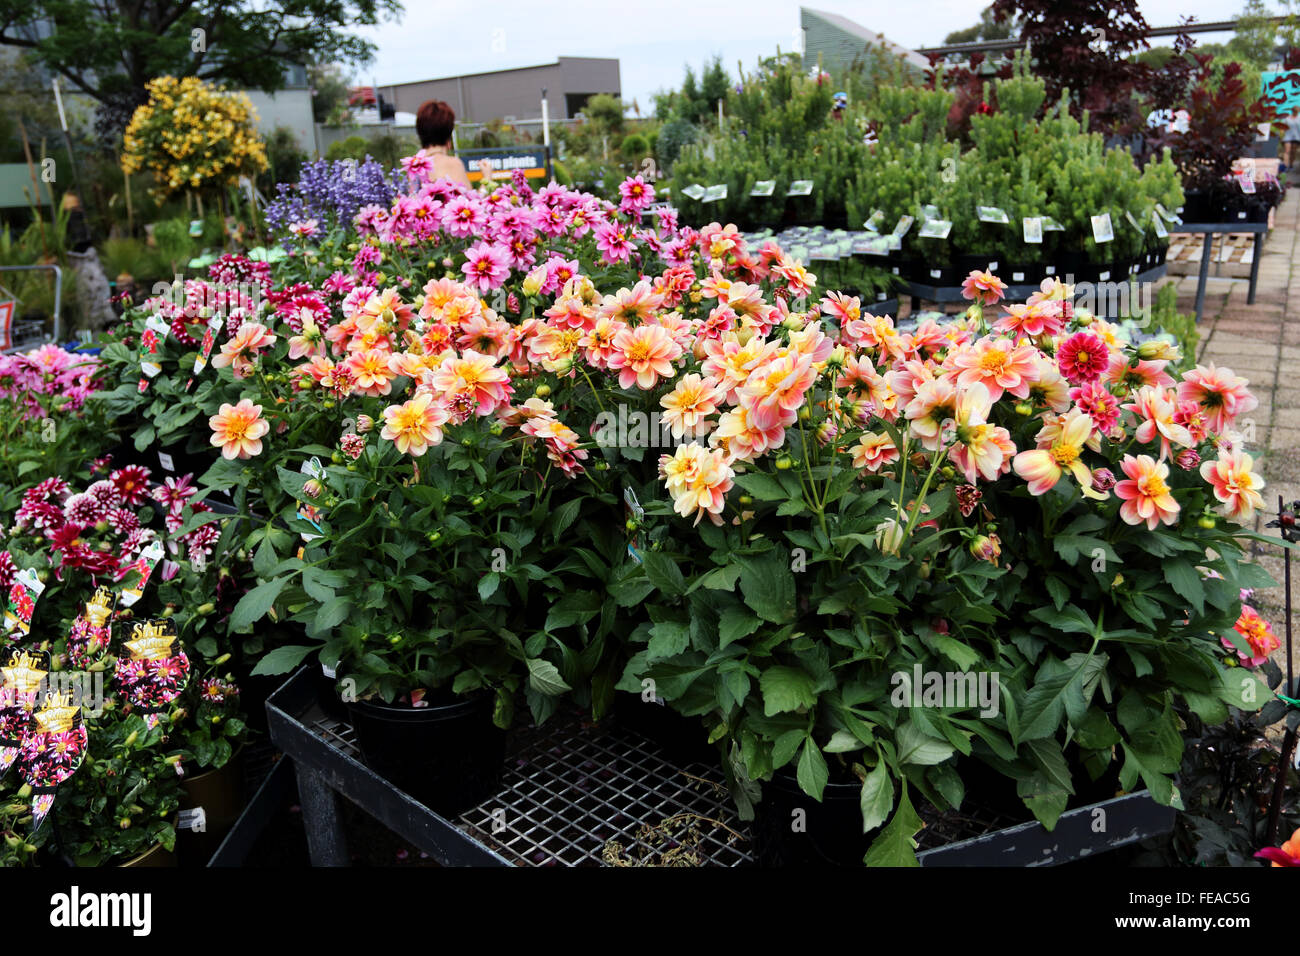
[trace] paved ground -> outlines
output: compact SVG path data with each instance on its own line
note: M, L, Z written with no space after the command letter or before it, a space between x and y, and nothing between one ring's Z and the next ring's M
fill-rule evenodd
M1248 281L1243 279L1208 279L1198 359L1227 367L1249 380L1252 392L1259 398L1259 407L1254 413L1255 437L1248 447L1267 482L1263 497L1272 514L1257 519L1256 531L1276 537L1277 529L1264 528L1265 522L1275 518L1279 493L1287 503L1300 499L1300 229L1300 200L1293 189L1276 213L1275 226L1264 244L1255 303L1247 306ZM1278 636L1285 641L1283 590L1280 586L1257 594L1254 605L1271 621ZM1177 282L1179 311L1193 313L1197 278L1193 276L1167 280ZM1283 579L1282 560L1277 549L1257 544L1256 557L1280 583ZM1293 635L1293 654L1300 670L1300 632ZM1300 578L1300 556L1293 556L1293 578ZM1293 581L1292 598L1296 600L1300 581ZM1282 664L1284 652L1279 650L1278 659Z

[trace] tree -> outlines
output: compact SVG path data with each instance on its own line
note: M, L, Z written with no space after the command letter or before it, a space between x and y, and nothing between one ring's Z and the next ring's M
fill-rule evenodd
M1047 103L1055 103L1064 89L1070 89L1073 111L1089 110L1095 126L1106 129L1131 115L1133 88L1144 81L1149 68L1132 57L1147 48L1149 28L1138 7L1138 0L993 0L994 17L1001 23L1015 18L1021 25L1020 36L1028 42L1036 73L1047 82Z
M989 6L981 10L979 22L971 27L948 34L943 43L951 44L1008 39L1018 34L1014 21L999 22L995 17L993 7Z
M350 80L345 70L335 63L314 65L308 69L308 76L311 89L314 122L325 124L337 124L347 106L350 92Z
M136 107L147 101L146 83L161 75L191 75L210 82L270 92L283 88L287 66L321 62L366 63L373 55L374 43L346 31L355 27L376 25L386 17L401 13L400 0L136 0L128 4L107 0L0 0L0 44L31 50L45 67L63 76L74 90L90 96L100 104L101 130L120 132Z
M1234 35L1227 44L1227 52L1235 60L1259 69L1267 68L1274 59L1278 38L1278 28L1269 18L1274 14L1262 0L1248 0L1238 18Z

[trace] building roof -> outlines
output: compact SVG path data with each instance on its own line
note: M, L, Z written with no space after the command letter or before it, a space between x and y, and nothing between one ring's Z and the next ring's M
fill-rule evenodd
M892 53L903 57L906 62L921 69L929 68L929 60L912 50L890 40L886 37L838 14L806 7L800 7L801 13L814 16L845 32L862 40L864 46L880 46Z
M564 61L586 61L619 64L618 58L581 57L561 56L554 61L546 63L526 65L487 71L431 77L420 80L385 84L380 85L387 88L462 78L466 78L527 71L530 70L555 68L561 66Z

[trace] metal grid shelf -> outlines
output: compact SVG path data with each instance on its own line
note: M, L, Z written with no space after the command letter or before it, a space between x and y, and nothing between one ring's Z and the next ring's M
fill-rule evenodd
M585 727L574 716L561 717L552 724L515 733L498 793L449 822L468 837L520 866L667 865L743 866L753 862L746 830L737 818L717 769L698 762L679 769L661 755L654 744L636 732L620 727ZM312 708L302 718L315 734L352 760L362 760L352 726Z
M496 794L454 819L440 816L371 771L362 761L353 727L320 709L309 672L303 669L270 697L267 708L272 741L290 758L277 764L275 777L290 764L296 772L313 864L344 867L350 862L335 798L340 794L443 865L532 866L747 866L756 863L748 826L739 821L718 768L698 761L678 766L644 736L624 726L590 726L573 714L511 735L505 771ZM1144 790L1066 812L1054 832L985 807L967 806L959 813L920 809L926 826L917 836L921 865L1051 865L1082 858L1169 830L1174 811L1156 805ZM1103 837L1091 831L1099 807L1111 822Z

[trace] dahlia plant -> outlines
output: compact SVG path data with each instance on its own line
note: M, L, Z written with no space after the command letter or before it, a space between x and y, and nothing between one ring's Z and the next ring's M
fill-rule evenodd
M1207 721L1223 720L1228 706L1258 710L1270 692L1251 671L1279 646L1267 624L1241 602L1245 592L1272 580L1243 556L1243 527L1262 504L1262 484L1238 430L1256 404L1244 380L1222 367L1196 366L1176 380L1166 369L1177 356L1167 343L1130 344L1109 324L1072 308L1072 290L1051 280L1022 307L986 315L1005 287L993 276L972 274L966 290L976 303L962 321L901 332L890 319L862 315L859 302L831 293L820 304L833 325L827 335L817 314L795 315L765 333L721 337L685 354L674 389L697 413L690 442L661 458L662 492L646 509L655 551L622 584L622 602L649 608L620 688L641 692L648 678L681 713L704 717L711 740L722 741L743 811L759 782L793 763L801 788L818 800L828 780L862 779L864 829L878 830L867 863L912 863L917 794L939 809L962 802L961 765L977 758L1013 780L1028 810L1052 827L1079 787L1117 765L1119 787L1145 786L1163 803L1180 805L1173 779L1182 751L1177 709L1185 706ZM912 699L912 674L997 675L992 700Z

